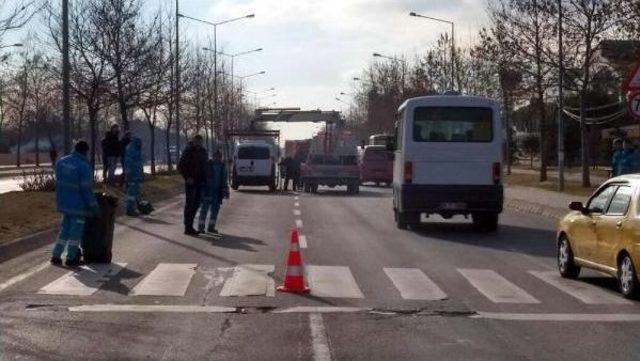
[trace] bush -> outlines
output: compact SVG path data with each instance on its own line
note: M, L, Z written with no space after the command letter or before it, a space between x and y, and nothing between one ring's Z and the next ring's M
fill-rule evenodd
M23 170L22 175L23 181L20 185L23 191L28 192L51 192L55 191L55 176L50 172L43 170L36 170L28 173Z

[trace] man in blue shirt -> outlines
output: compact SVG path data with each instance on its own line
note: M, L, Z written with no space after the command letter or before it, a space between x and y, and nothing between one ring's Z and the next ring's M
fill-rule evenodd
M89 149L88 143L84 141L77 141L74 152L59 159L55 165L56 191L56 197L57 209L63 216L59 235L52 252L51 263L55 265L63 264L61 258L66 247L67 252L66 265L72 267L80 266L80 254L79 245L83 234L86 218L92 215L99 215L99 208L93 192L93 173L87 156Z
M623 154L623 142L621 138L617 138L613 140L613 143L611 169L611 176L614 177L619 175L619 170L621 158Z
M211 233L217 234L216 223L218 215L223 199L229 199L229 192L227 180L227 173L225 165L222 161L222 156L220 151L216 151L212 159L208 161L206 171L206 181L200 210L198 231L203 233L206 225L207 214L210 210L210 217L207 231Z

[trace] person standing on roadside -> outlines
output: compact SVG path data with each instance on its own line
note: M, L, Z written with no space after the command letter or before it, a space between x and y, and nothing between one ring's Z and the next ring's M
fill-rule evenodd
M59 159L55 166L55 176L56 182L55 187L57 210L63 215L60 233L52 251L51 264L62 265L61 257L66 247L67 251L66 265L72 267L80 266L80 251L79 247L85 225L86 218L91 215L95 216L99 215L98 203L93 193L93 173L87 156L89 149L88 143L84 141L79 141L75 144L74 152Z
M612 144L613 148L612 151L611 172L611 176L614 177L619 175L619 169L620 163L623 153L623 141L619 138L614 139Z
M118 158L122 156L119 138L119 127L117 124L113 124L108 132L106 132L105 136L101 143L102 149L103 162L105 169L103 169L103 176L106 175L105 182L110 185L113 185L115 181L115 173L118 163Z
M623 143L623 149L621 154L619 158L618 167L618 171L616 175L623 175L627 174L634 173L638 164L638 156L631 141L627 139Z
M121 166L123 170L122 177L121 175L120 181L120 185L123 186L127 180L126 181L126 176L124 171L125 167L125 154L127 147L131 141L132 137L131 138L131 133L130 131L126 131L123 136L121 140L119 142L119 146L121 157Z
M213 154L213 158L207 162L206 177L206 183L204 187L200 211L198 231L204 234L207 218L207 214L210 210L210 215L207 232L217 234L216 224L218 215L223 199L229 199L229 189L227 179L227 172L226 167L222 160L222 153L218 150Z
M201 202L202 191L206 181L207 156L207 152L203 145L203 137L200 135L195 135L184 150L182 155L178 163L178 169L185 181L185 193L184 224L185 228L184 233L188 235L197 235L200 233L193 228L193 222Z
M124 156L124 168L123 172L127 181L127 208L126 212L127 216L135 217L140 215L137 208L140 192L140 186L143 181L144 176L142 154L142 143L141 139L137 137L133 137L133 138L127 147Z

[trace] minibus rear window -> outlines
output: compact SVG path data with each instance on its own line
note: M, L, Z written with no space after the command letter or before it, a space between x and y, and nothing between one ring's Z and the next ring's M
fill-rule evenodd
M413 140L417 142L460 142L464 143L483 142L491 142L493 139L493 131L492 122L493 114L492 109L479 107L417 107L414 112L413 133Z
M270 153L269 149L265 147L250 146L246 146L238 149L238 159L270 159Z

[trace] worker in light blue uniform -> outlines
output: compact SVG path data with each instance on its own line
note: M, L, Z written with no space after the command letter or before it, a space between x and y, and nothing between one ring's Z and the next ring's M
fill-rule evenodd
M207 228L207 232L217 234L216 223L220 207L224 199L229 199L229 192L226 167L223 161L221 152L219 150L214 153L213 158L207 162L206 175L206 181L200 209L199 222L199 231L204 232L208 212L209 214L209 223Z
M67 253L65 264L71 267L80 266L80 251L79 246L83 235L86 218L92 215L96 217L99 213L98 203L93 193L93 172L87 157L89 146L86 141L78 141L75 146L74 152L59 159L55 166L55 185L57 209L63 216L59 235L52 252L51 264L62 265L62 255L66 247Z
M618 162L618 168L617 175L623 175L637 172L640 164L640 159L638 153L630 140L625 140L623 143L623 148L622 152L619 157Z
M125 177L127 184L127 208L126 215L135 217L140 215L137 208L140 191L140 186L143 180L142 142L140 138L134 136L132 140L127 146L125 151L124 168Z

